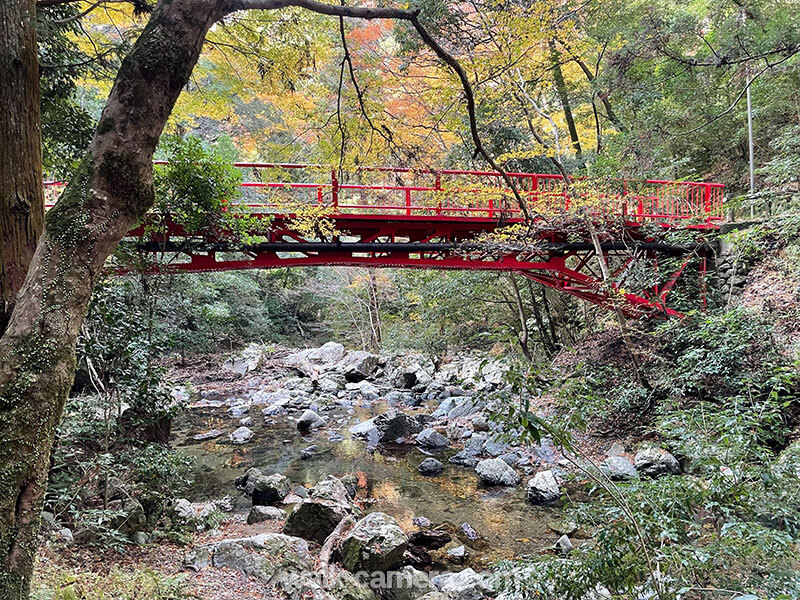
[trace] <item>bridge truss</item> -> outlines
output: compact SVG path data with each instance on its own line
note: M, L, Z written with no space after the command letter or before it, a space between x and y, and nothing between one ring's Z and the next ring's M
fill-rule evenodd
M209 231L191 236L167 215L150 216L160 227L142 226L130 232L126 239L142 255L160 259L149 266L149 271L196 272L312 266L344 266L505 271L516 272L546 286L602 306L609 306L613 297L628 315L679 314L667 305L668 297L691 263L698 266L702 292L710 247L699 241L677 245L661 244L647 233L655 228L696 230L698 241L704 231L716 229L723 215L724 186L713 183L657 181L576 181L566 190L560 175L513 173L508 174L533 214L546 214L541 220L555 225L536 227L538 239L522 246L476 243L524 222L511 190L498 173L479 171L426 171L391 168L360 168L344 182L329 168L296 164L235 163L243 171L242 202L227 209L245 211L259 223L249 244L231 240L227 232ZM612 283L604 284L596 251L586 228L576 227L570 216L578 205L605 232L600 247L612 273ZM672 271L642 285L631 275L644 260L657 270L659 263L672 263ZM49 198L54 199L63 184L45 182ZM616 234L610 239L604 224L614 222Z

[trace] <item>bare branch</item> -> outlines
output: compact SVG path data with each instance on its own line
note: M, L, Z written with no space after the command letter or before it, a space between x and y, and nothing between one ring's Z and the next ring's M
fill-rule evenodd
M395 19L410 20L418 16L419 10L410 10L393 8L373 7L357 7L328 4L314 0L231 0L228 4L229 11L258 9L267 10L272 10L291 7L303 8L318 13L333 16L368 19Z

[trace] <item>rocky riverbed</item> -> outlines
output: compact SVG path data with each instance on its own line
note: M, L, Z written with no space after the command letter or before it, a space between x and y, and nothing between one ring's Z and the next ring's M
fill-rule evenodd
M382 356L351 350L331 341L318 348L302 350L266 349L254 344L219 367L182 370L174 375L185 382L174 393L189 406L176 420L172 442L179 451L196 458L195 485L187 498L177 500L168 513L173 522L200 531L216 528L220 513L241 523L234 538L212 531L186 553L185 568L201 572L222 568L238 571L276 591L296 597L333 598L369 598L372 593L364 583L383 590L398 586L385 580L389 573L409 592L395 598L479 598L492 595L492 581L479 574L496 560L546 552L568 553L581 534L562 521L558 506L566 489L569 466L547 439L535 447L523 447L504 424L491 418L507 388L504 361L462 355L437 366L421 355ZM602 464L610 478L620 480L638 476L636 467L617 443ZM653 472L680 469L671 456L655 452L635 458L640 469ZM364 581L364 575L384 577L378 581Z

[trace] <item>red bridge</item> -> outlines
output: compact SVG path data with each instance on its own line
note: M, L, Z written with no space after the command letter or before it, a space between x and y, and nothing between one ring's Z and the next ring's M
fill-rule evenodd
M702 281L705 274L708 245L698 242L676 245L660 243L652 236L655 230L675 229L696 230L698 240L703 230L715 230L723 215L724 185L713 183L575 179L567 189L560 175L517 173L507 174L535 217L537 240L526 244L475 244L476 238L525 222L512 191L498 172L443 170L439 171L376 167L359 168L343 182L330 167L291 164L235 163L243 171L242 201L227 210L246 211L259 222L252 243L235 242L227 232L209 231L191 236L165 214L150 217L161 224L157 234L144 225L130 232L127 241L134 243L139 253L162 259L150 270L209 271L325 265L514 271L548 286L600 305L609 305L611 293L618 297L626 313L635 316L655 312L679 314L666 305L667 297L692 260L697 260ZM604 285L587 229L576 225L575 210L580 205L605 234L600 245L613 275L611 285ZM655 267L671 262L674 267L654 281L637 281L634 266L644 259ZM53 203L64 183L46 181L47 199Z

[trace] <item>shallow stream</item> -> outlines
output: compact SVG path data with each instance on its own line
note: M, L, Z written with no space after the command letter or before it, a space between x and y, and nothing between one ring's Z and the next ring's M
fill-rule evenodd
M193 435L216 428L229 432L238 427L238 420L226 414L226 407L189 409L177 420L174 432L174 443L180 450L196 459L195 484L189 495L192 501L212 500L227 495L240 499L237 505L243 511L249 508L249 501L235 488L234 480L251 467L257 467L266 473L282 473L295 485L312 486L329 475L359 474L367 489L360 489L357 497L374 499L365 504L365 510L386 512L396 518L405 530L415 530L412 519L417 516L427 517L436 526L445 524L459 535L453 537L468 546L472 563L487 563L497 559L535 553L552 545L558 536L547 525L560 519L558 509L535 507L525 502L525 484L512 488L483 488L473 469L449 463L448 458L457 451L453 448L437 453L428 453L411 444L383 446L372 452L368 451L365 442L352 436L348 428L388 409L387 404L377 402L369 404L334 407L327 412L329 425L304 437L299 434L292 419L287 416L275 417L274 423L265 424L257 406L251 409L253 440L235 447L226 436L202 442L194 441ZM419 474L416 467L428 456L434 456L444 463L445 469L440 476L426 477ZM470 540L458 531L464 522L470 524L480 535L480 540ZM301 451L314 444L318 448L311 458L301 458Z

